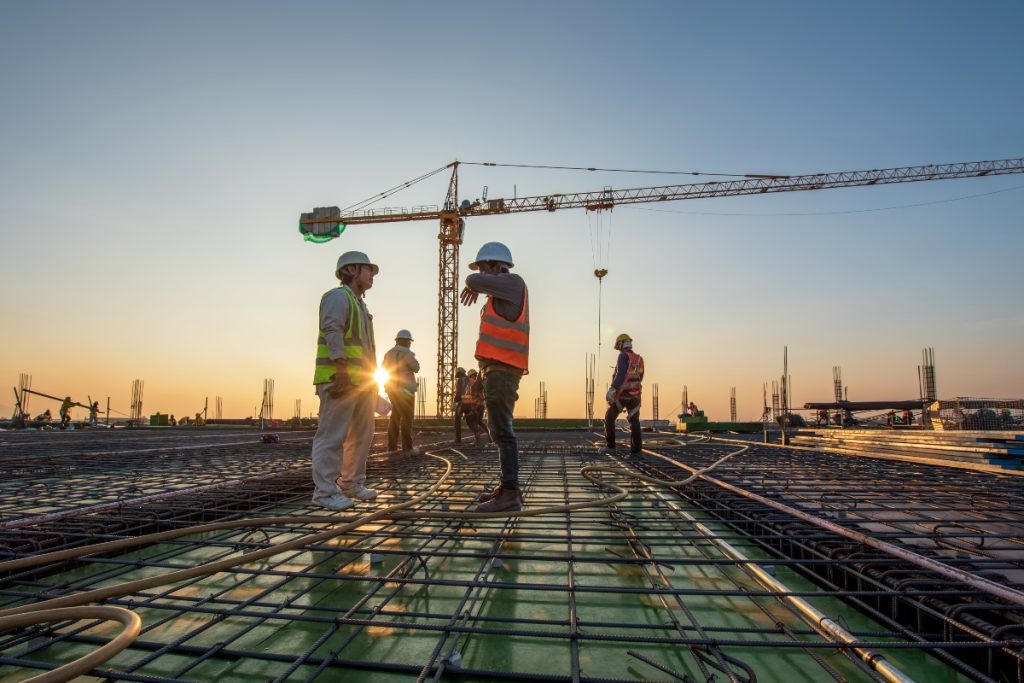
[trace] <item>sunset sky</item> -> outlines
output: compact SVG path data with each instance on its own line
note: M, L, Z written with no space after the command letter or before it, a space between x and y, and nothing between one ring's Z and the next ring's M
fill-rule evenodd
M437 321L438 226L430 222L349 227L340 239L321 245L304 242L297 230L299 214L316 206L347 206L455 161L671 171L796 174L1024 156L1024 2L517 2L219 2L0 2L0 293L0 379L13 388L24 371L39 392L110 401L116 416L128 412L133 379L145 380L144 413L193 414L221 395L225 417L247 417L259 403L264 378L276 380L275 418L316 412L312 378L319 298L334 281L334 261L346 249L366 251L381 270L368 297L382 357L398 328L411 329L434 411ZM796 403L831 399L832 366L841 365L851 401L916 398L922 347L935 347L940 396L1024 396L1024 174L985 178L619 207L601 216L574 210L471 219L461 254L462 278L482 242L507 243L531 292L531 373L522 383L516 415L532 417L540 381L546 384L552 417L583 415L586 354L600 352L598 394L609 380L614 335L628 331L647 366L644 418L651 417L650 384L658 383L662 418L678 410L682 388L714 418L728 418L730 387L736 387L741 420L760 416L763 384L779 377L786 344ZM694 182L694 176L464 166L460 172L461 198L520 196ZM380 207L442 204L449 177L445 172L381 202ZM470 367L479 307L460 309L460 364ZM596 266L607 267L599 333ZM13 392L4 386L0 412L13 412ZM33 414L58 404L34 397Z

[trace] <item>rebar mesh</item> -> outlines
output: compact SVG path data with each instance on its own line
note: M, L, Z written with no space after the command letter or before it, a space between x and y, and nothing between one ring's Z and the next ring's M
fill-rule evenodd
M358 672L358 680L759 681L879 680L877 672L801 618L790 599L802 598L847 627L859 646L871 648L921 681L1021 680L1019 631L1022 609L867 548L708 482L671 490L608 475L632 493L616 505L538 517L480 520L411 518L373 523L343 537L208 576L107 601L136 611L145 623L139 640L103 668L107 680L338 680L340 668ZM717 479L1019 589L1024 522L1020 478L757 447L712 472ZM273 476L247 477L248 469L226 477L235 485L159 498L138 497L128 504L4 531L3 544L12 557L213 521L292 514L329 514L311 506L307 440L261 446L230 447L202 456L227 463L233 457ZM255 529L236 529L180 538L113 555L97 555L7 575L0 585L0 607L5 608L194 565L270 545L323 528L313 524L269 524ZM524 490L530 508L601 498L604 491L579 475L581 465L615 462L673 479L687 474L655 454L634 461L600 455L579 436L546 436L521 442ZM11 680L67 661L107 641L113 626L76 622L0 634L0 658ZM496 452L484 449L442 450L455 464L455 475L418 510L448 514L471 509L477 494L497 483ZM439 479L444 465L424 456L374 455L368 473L382 495L368 510L408 499ZM713 463L734 445L654 443L651 451L696 468ZM0 505L22 519L41 505L24 497L18 513L15 490L0 488ZM756 566L772 573L787 590L767 590L751 573ZM97 467L97 489L114 486L110 463ZM723 554L723 541L744 553L746 561ZM187 457L178 463L182 481L195 469ZM81 500L101 499L96 490Z

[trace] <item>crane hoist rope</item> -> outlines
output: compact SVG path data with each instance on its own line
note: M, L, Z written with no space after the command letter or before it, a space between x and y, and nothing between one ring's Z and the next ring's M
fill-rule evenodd
M603 329L602 324L603 300L603 279L608 273L612 227L611 212L599 209L586 212L592 257L593 273L597 279L598 285L597 316L597 349L598 369L601 365L601 353Z

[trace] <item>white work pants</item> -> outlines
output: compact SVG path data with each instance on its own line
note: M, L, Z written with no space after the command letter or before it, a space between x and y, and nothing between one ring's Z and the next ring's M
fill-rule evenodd
M340 398L332 398L328 391L332 384L321 384L316 387L320 401L319 422L312 446L312 475L315 488L313 496L314 501L325 499L366 481L366 464L374 433L374 403L376 396L373 391L350 391ZM338 483L339 475L341 480L340 489Z

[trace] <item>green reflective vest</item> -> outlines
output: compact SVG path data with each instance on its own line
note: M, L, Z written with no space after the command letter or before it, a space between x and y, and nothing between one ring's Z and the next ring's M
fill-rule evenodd
M375 362L374 353L374 340L372 322L360 314L359 304L354 294L348 287L341 287L347 297L349 305L349 314L344 336L344 356L350 381L353 386L360 387L374 382L373 374ZM323 328L320 329L317 342L316 363L314 378L314 385L333 382L335 376L335 361L331 359ZM369 349L364 349L364 340L368 340Z

